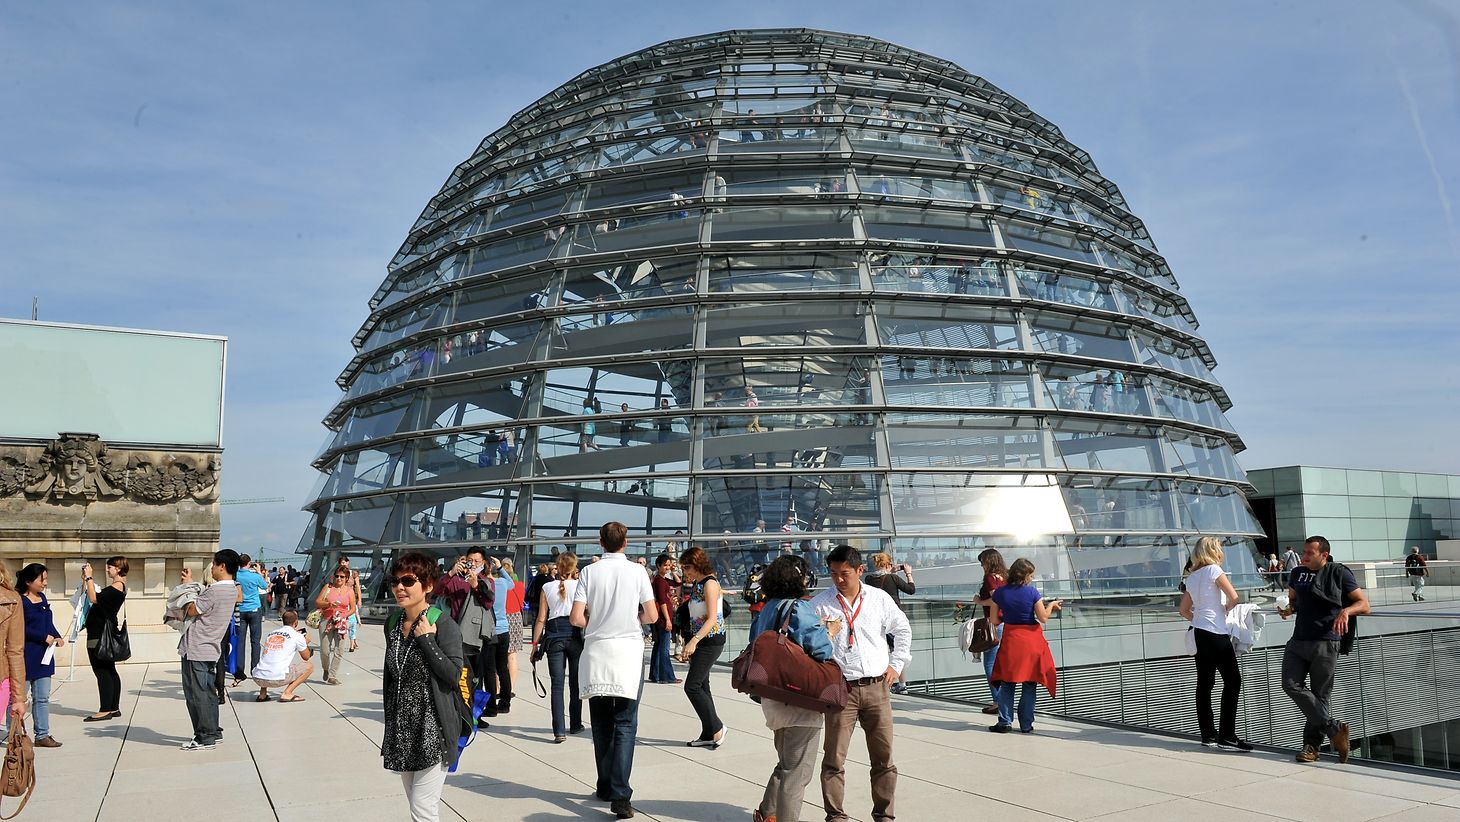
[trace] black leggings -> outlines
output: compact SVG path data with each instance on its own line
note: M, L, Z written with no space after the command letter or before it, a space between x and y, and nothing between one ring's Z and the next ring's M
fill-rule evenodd
M480 663L479 667L483 690L492 694L492 703L484 715L493 716L500 709L510 709L512 690L512 672L508 663L508 651L510 643L510 633L497 634L495 642L483 646L479 657ZM500 693L497 693L497 679L500 679Z
M88 647L88 659L97 683L99 694L100 705L98 713L113 712L120 711L119 706L121 694L121 681L114 662L104 661L97 658L94 648Z
M718 718L709 685L710 671L724 650L726 643L726 636L722 634L701 639L689 661L689 668L684 681L684 690L701 722L700 740L711 740L724 726Z
M1242 679L1234 648L1229 636L1195 628L1197 679L1196 698L1198 719L1203 739L1236 740L1236 715L1240 697ZM1220 734L1213 720L1212 695L1217 671L1221 673L1223 684L1221 697Z

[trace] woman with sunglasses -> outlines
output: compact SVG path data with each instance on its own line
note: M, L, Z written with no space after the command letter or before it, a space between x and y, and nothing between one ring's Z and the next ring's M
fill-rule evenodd
M466 712L459 688L464 661L460 629L450 617L429 606L438 573L436 562L420 552L409 552L394 558L387 578L393 597L402 610L387 619L383 684L385 727L381 748L384 768L400 773L411 813L415 822L433 822L439 818L439 804L446 774L459 757L458 734L463 731Z
M350 583L350 572L342 567L335 570L329 583L322 588L315 602L315 607L321 611L320 630L320 649L322 656L322 668L325 684L340 685L337 676L341 658L341 647L349 631L349 617L356 611L353 587Z

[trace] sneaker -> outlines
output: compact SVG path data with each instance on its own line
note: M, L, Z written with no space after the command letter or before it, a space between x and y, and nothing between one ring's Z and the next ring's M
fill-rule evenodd
M1218 747L1218 741L1213 737L1202 737L1200 744L1204 747L1209 748L1214 748Z
M990 732L1002 734L1009 733L1011 729L1011 725L1001 724L997 724L988 728Z
M891 688L891 692L895 694L904 695L908 693L908 688L906 684L901 682L896 682Z
M1242 752L1250 752L1254 750L1253 746L1246 742L1236 738L1230 739L1218 739L1215 743L1216 747L1224 749L1233 749Z
M1306 746L1295 755L1295 761L1303 763L1313 763L1319 761L1319 752L1314 748Z
M617 819L625 819L635 817L635 812L629 800L614 800L611 804L611 810Z
M1340 722L1333 731L1329 732L1329 739L1337 755L1340 764L1345 764L1349 760L1350 750L1350 729L1348 724Z
M197 751L212 750L217 747L217 743L203 743L196 740L192 740L180 746L181 750L188 751Z

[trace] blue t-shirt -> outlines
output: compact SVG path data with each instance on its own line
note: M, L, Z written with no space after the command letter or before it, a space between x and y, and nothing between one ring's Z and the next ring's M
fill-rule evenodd
M242 599L238 607L239 612L250 613L261 609L261 595L269 589L269 582L261 575L249 569L240 569L237 574L236 581L242 591Z
M495 595L493 606L495 621L495 629L497 634L504 634L509 632L509 628L506 609L508 596L514 587L514 581L508 577L498 576L493 579Z
M1000 617L1003 622L1011 624L1037 624L1034 608L1036 603L1042 598L1037 588L1029 584L1021 585L1005 584L994 591L991 596L1000 609Z

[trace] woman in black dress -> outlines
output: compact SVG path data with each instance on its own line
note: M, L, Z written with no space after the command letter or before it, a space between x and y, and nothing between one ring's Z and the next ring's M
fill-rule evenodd
M89 722L102 721L122 716L119 707L121 695L121 681L114 662L100 660L96 655L97 644L108 621L116 622L126 597L126 579L130 564L125 556L113 556L106 560L105 571L109 584L99 589L94 582L93 571L89 563L83 566L82 573L83 584L90 605L85 624L87 635L87 650L89 662L97 682L100 704L99 710L82 721Z
M383 687L385 727L381 750L385 769L400 773L413 820L421 822L438 820L440 798L448 769L458 760L458 736L469 731L469 712L459 689L464 660L460 630L450 616L429 604L438 573L436 562L418 551L397 556L390 569L387 581L401 611L387 618Z

